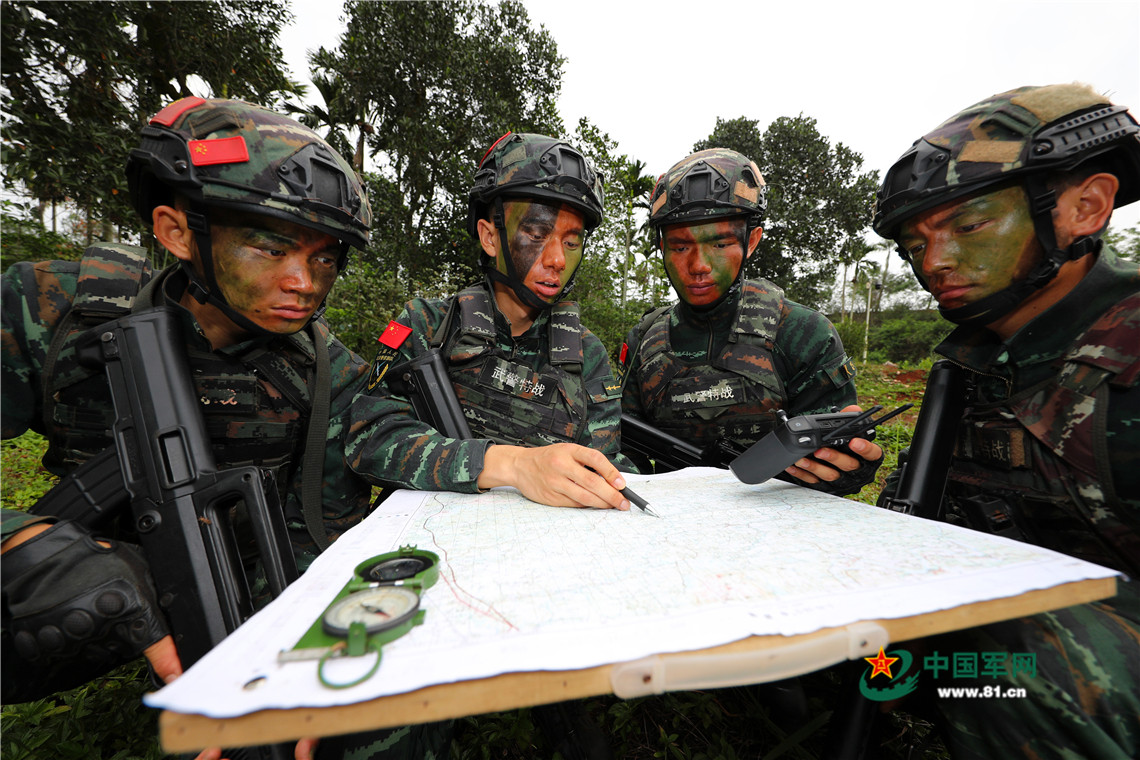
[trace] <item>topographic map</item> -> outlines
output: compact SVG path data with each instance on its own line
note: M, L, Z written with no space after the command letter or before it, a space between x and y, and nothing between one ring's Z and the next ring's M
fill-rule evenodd
M449 682L529 670L568 670L717 645L757 634L795 635L866 620L921 614L1078 580L1112 576L1110 570L1024 544L895 513L776 481L754 486L740 484L728 471L703 468L627 480L662 518L641 513L544 507L505 489L477 495L399 491L322 555L299 581L175 682L147 699L148 705L223 718L268 708L343 704ZM338 691L319 686L314 661L277 663L276 652L292 647L364 560L408 544L440 555L440 580L422 595L425 623L385 647L379 672L361 685ZM360 666L345 657L344 672Z

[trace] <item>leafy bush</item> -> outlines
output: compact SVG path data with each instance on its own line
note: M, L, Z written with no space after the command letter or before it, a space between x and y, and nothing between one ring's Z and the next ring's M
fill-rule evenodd
M869 359L876 362L918 362L930 357L934 347L948 335L954 326L941 318L935 311L910 311L899 317L886 320L871 329Z
M862 355L866 331L865 323L850 319L833 322L847 355L851 357L861 357Z
M27 214L19 215L10 212L17 211L10 202L4 201L4 212L0 214L0 222L3 228L3 234L0 238L0 271L6 271L12 264L22 261L36 261L57 259L70 260L78 260L82 253L82 247L72 242L63 235L46 230L39 220L28 218Z

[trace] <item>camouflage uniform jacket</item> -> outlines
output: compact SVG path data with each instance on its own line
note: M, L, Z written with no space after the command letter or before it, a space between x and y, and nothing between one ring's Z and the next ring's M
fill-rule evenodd
M1049 548L1140 575L1140 271L1136 263L1122 261L1106 246L1091 271L1064 299L1023 327L1004 344L989 330L959 327L935 350L970 370L973 382L958 436L946 494L953 513L975 527L986 499L999 496L1013 523L1010 534Z
M833 326L822 314L784 298L780 288L763 279L744 281L738 291L709 312L696 311L681 301L648 323L632 329L626 341L632 352L626 356L622 410L703 448L723 438L747 447L775 427L779 408L791 416L819 412L856 403L855 370Z
M315 360L312 338L307 330L292 335L253 339L218 350L212 348L191 313L176 304L185 287L185 277L176 266L159 273L140 296L173 305L185 324L187 347L204 418L217 462L221 467L251 464L274 468L299 566L303 571L317 551L304 525L301 506L301 469ZM49 378L44 377L44 364L56 329L71 309L80 278L81 262L50 261L16 264L2 277L2 437L15 437L30 428L50 438L44 466L62 476L107 446L113 407L101 372L80 367L74 356L74 339L88 326L125 314L134 296L128 287L124 301L100 319L82 318L63 344ZM328 345L331 367L331 410L324 462L323 501L325 531L333 538L365 517L371 488L345 468L343 452L343 434L351 399L366 380L367 364L333 337L322 322L315 326ZM125 292L121 280L130 277L119 264L115 251L131 248L104 244L86 254L84 278L97 271L100 285L110 292ZM50 424L44 420L43 383L49 383L54 401ZM141 279L149 279L149 266Z
M485 284L473 286L446 300L416 299L408 303L395 322L412 330L396 349L381 349L374 364L369 392L359 395L353 406L348 452L349 464L357 472L375 482L416 489L475 492L487 448L494 443L534 446L566 441L597 449L622 469L633 469L619 452L619 388L604 347L595 335L578 323L577 305L566 301L541 314L524 334L513 338L509 321L496 307L492 291ZM394 394L382 378L389 366L421 355L430 349L434 337L441 346L446 366L474 438L467 440L450 439L415 417L407 398ZM439 329L447 329L447 336L435 336Z

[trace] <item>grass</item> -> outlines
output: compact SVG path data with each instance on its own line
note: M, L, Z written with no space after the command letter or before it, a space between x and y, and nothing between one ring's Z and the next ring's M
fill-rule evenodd
M772 687L758 686L672 693L624 701L610 695L582 700L587 713L609 739L617 760L812 760L823 753L829 716L846 703L836 670L825 670L796 679L805 699L805 710L791 711L787 700ZM82 687L34 702L2 706L0 752L3 760L73 759L96 760L155 760L164 756L157 743L157 712L141 705L142 695L151 688L142 659ZM927 370L872 364L859 368L857 383L863 408L879 403L889 410L911 401L917 406L881 427L876 438L887 454L876 481L851 498L872 504L897 459L898 451L909 444ZM451 749L451 760L528 760L554 756L526 709L458 719ZM26 509L55 481L38 465L46 444L42 438L31 433L2 443L0 500L5 508ZM947 757L930 724L897 709L881 718L869 756L888 760Z

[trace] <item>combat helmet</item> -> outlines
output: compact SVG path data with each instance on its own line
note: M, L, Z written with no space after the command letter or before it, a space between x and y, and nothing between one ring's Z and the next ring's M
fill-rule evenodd
M531 292L523 283L526 273L516 272L509 250L502 200L513 198L536 198L566 204L583 213L587 233L601 223L604 213L603 177L587 157L564 141L538 134L508 132L491 145L479 163L469 195L467 230L473 238L478 239L478 220L490 217L499 231L506 275L496 269L485 253L481 255L481 265L487 276L510 286L520 299L533 308L546 309L552 305ZM573 286L576 270L561 293L566 294Z
M723 148L712 148L693 153L675 164L659 178L651 195L649 224L653 230L655 247L661 247L661 229L668 225L700 223L731 217L744 217L746 224L742 246L746 249L751 232L762 223L767 205L765 180L755 162L735 150ZM715 303L706 305L705 309L713 308L738 287L744 269L743 261L733 284Z
M957 323L988 323L1008 313L1036 290L1050 281L1064 262L1081 257L1095 249L1095 239L1083 237L1064 250L1058 248L1051 213L1057 197L1047 184L1051 176L1087 165L1114 174L1121 184L1114 204L1119 207L1140 199L1140 127L1124 106L1114 105L1085 84L1063 84L1037 87L1024 87L997 94L965 109L916 142L888 171L876 199L873 228L882 237L896 241L903 222L920 212L998 185L1017 183L1023 184L1038 238L1046 254L1026 278L973 304L941 311L946 318ZM910 256L900 246L899 253L909 264Z
M201 303L211 302L244 328L260 335L265 332L226 304L215 277L210 240L209 209L216 207L280 218L335 237L343 243L338 269L343 269L349 246L364 248L368 243L371 211L357 175L344 159L313 131L291 119L254 104L238 100L187 97L170 104L153 117L142 131L141 145L131 151L125 168L133 207L148 223L156 205L173 205L175 193L189 201L188 223L195 234L203 264L205 283L188 264L184 267L190 278L190 293Z

